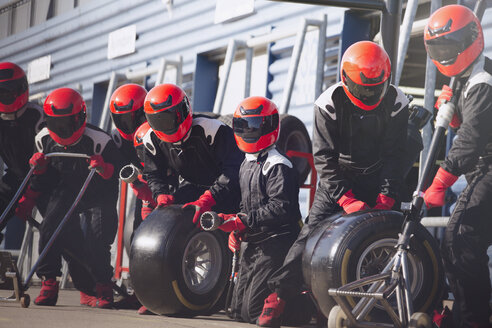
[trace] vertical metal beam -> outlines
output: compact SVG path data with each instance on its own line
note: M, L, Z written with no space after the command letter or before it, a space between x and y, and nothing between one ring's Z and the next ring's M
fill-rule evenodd
M424 97L424 106L427 111L433 112L435 87L437 70L435 66L427 54L426 69L425 81L424 88L425 92ZM420 160L421 165L419 167L419 181L421 180L421 176L423 172L423 167L422 163L426 162L433 133L430 121L429 121L422 130L423 145L424 147L421 153ZM431 3L430 14L431 14L442 6L442 0L432 0Z
M109 82L105 100L103 108L101 110L101 116L99 126L102 130L106 130L108 128L109 118L110 120L109 113L109 105L111 96L113 92L118 81L119 76L114 70L111 74L110 80Z
M294 85L298 67L307 29L307 20L302 18L300 29L295 42L288 72L287 81L287 86L284 90L280 109L278 113L283 114L287 113L290 103L292 93Z
M418 0L408 0L403 21L400 30L400 36L399 40L398 49L397 67L394 81L394 85L398 86L400 81L403 68L407 51L413 24L418 6Z
M401 0L386 0L386 10L382 10L381 28L380 28L382 39L383 46L389 55L392 67L392 83L394 83L396 74L398 45L400 24L402 7Z
M165 74L167 67L167 62L165 58L162 58L160 63L159 66L157 75L156 80L156 85L162 84L164 82Z
M326 42L327 19L327 15L325 13L322 18L321 23L318 30L318 43L317 64L316 68L315 91L315 100L320 96L323 91L324 71L325 60Z
M245 78L245 82L244 97L246 98L250 96L251 88L251 84L252 64L254 52L254 48L252 48L248 47L247 49L246 47L246 59Z
M179 86L181 86L183 82L183 72L182 74L183 68L183 59L182 55L179 55L178 58L176 68L176 84Z

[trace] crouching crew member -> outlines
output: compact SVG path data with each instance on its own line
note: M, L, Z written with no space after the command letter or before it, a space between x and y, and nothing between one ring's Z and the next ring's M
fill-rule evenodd
M30 164L35 167L34 175L16 210L16 214L22 218L29 217L35 204L44 218L40 228L39 251L43 250L46 244L73 203L89 172L88 165L97 171L83 196L66 225L42 261L36 273L42 280L41 292L34 302L38 305L55 305L58 297L58 283L56 277L61 275L61 254L67 260L70 274L77 289L81 291L81 304L104 308L111 306L113 299L111 279L113 271L110 261L110 246L114 240L117 228L116 202L118 195L118 183L117 174L122 158L110 136L98 128L86 123L86 108L82 97L74 90L67 88L59 88L49 94L44 103L47 127L42 129L36 136L35 142L38 152L31 157ZM67 157L56 157L48 158L44 155L51 152L80 153L90 156L89 164L86 159Z
M283 265L268 282L273 293L265 300L263 311L258 320L258 325L268 327L279 326L285 304L303 287L301 263L303 251L309 234L318 224L340 210L350 213L370 208L381 209L390 209L394 205L402 176L400 160L404 157L407 136L408 100L402 91L390 84L391 65L387 54L378 44L368 41L361 41L350 46L343 55L341 63L341 81L328 89L316 100L314 109L315 113L313 144L314 162L320 179L313 204L306 222L294 244L287 255Z
M143 170L143 144L141 140L142 135L149 129L144 112L144 102L147 92L142 86L135 84L126 84L116 89L112 95L110 102L110 110L112 119L116 129L112 131L112 137L128 164L128 162L142 172ZM156 204L152 197L152 193L147 184L140 174L137 180L130 184L137 199L135 210L135 217L133 226L134 230L138 227L142 220L152 211ZM137 130L141 127L140 137L137 137ZM142 127L145 123L146 129Z
M3 213L29 170L29 160L34 152L34 137L40 131L43 121L43 112L41 107L28 101L29 92L27 79L23 69L11 62L1 62L0 67L0 158L7 167L5 172L0 181L0 213ZM23 227L19 227L17 232L11 231L9 226L9 233L6 237L5 248L10 249L20 248L20 244L24 231ZM8 221L7 218L0 228L0 232L4 229ZM7 215L10 217L14 214L13 211ZM2 239L0 234L0 244Z
M492 61L483 55L484 43L482 28L478 19L470 9L459 5L449 5L439 9L430 17L424 32L424 38L427 52L441 73L449 77L455 76L461 80L464 86L460 94L454 117L450 124L453 128L458 128L457 137L437 173L432 184L425 193L424 199L428 207L443 206L446 189L454 184L458 176L465 174L468 185L460 195L445 232L442 249L445 270L454 299L453 308L454 327L492 327L488 320L492 314L489 304L491 289L488 264L487 248L492 244L492 128ZM452 95L452 89L444 87L438 101L449 101Z
M233 128L237 144L246 155L240 169L241 204L240 208L241 214L218 214L226 221L218 228L226 232L231 232L229 238L229 248L233 251L239 251L242 241L246 242L240 258L238 280L233 293L231 308L231 314L235 320L255 323L261 312L264 300L270 293L267 283L273 272L281 267L286 254L296 238L300 228L299 222L301 218L298 199L299 190L297 172L290 161L275 148L280 128L278 110L273 102L263 97L249 97L241 102L234 113Z
M183 90L172 84L161 84L149 91L145 100L144 108L151 130L144 136L145 156L144 177L153 193L154 198L159 206L167 206L173 204L182 204L194 207L195 213L193 219L194 224L199 224L199 218L202 213L213 209L217 212L233 213L237 212L239 204L239 193L238 172L244 156L235 143L232 129L218 120L203 115L192 115L192 110L187 97ZM175 187L178 175L180 179L179 186Z

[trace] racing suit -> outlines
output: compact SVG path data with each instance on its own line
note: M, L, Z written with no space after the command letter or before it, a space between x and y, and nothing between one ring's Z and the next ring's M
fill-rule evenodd
M492 221L490 215L492 208L492 132L490 126L492 119L492 61L482 55L477 61L469 77L465 82L455 111L462 123L457 132L457 136L442 166L447 172L457 176L464 174L468 183L466 188L460 195L445 232L442 250L446 273L450 286L455 298L453 306L453 315L456 327L468 327L471 322L488 325L491 312L489 305L491 288L488 265L487 249L492 243Z
M40 130L42 126L44 115L42 108L36 104L32 103L27 103L23 108L13 113L0 113L0 156L6 167L6 174L2 176L0 183L0 214L4 211L19 187L29 170L29 160L34 152L34 137ZM10 233L6 236L5 246L9 249L19 249L22 237L14 236ZM0 227L0 232L4 229L8 220L5 220L3 226ZM21 227L19 233L23 234L25 230ZM8 215L13 216L13 209Z
M38 152L48 153L57 152L86 154L89 156L100 153L106 163L112 164L114 168L113 174L107 181L95 173L83 196L59 236L50 249L36 272L39 277L53 278L61 275L61 254L67 260L70 272L76 288L90 295L93 294L94 283L107 283L111 281L113 269L110 263L111 257L110 248L116 234L117 226L116 204L118 196L118 180L117 175L123 161L120 154L109 134L88 123L81 138L74 145L64 146L56 143L50 136L47 128L42 129L36 136L36 145ZM87 159L64 157L51 157L47 170L44 174L32 176L29 188L40 193L36 205L44 219L40 228L39 251L43 250L46 244L73 203L83 184L89 172Z
M255 323L262 310L264 300L270 293L267 282L274 271L281 267L284 258L295 239L300 229L299 223L301 218L298 199L299 190L297 172L290 161L273 147L257 156L248 153L240 168L241 212L247 214L244 222L249 230L240 238L244 242L239 267L238 281L235 287L231 307L232 316L246 322Z
M191 129L188 137L185 141L177 143L168 143L159 139L151 129L143 138L145 147L144 160L144 178L147 182L153 194L154 200L160 194L173 194L175 204L183 204L197 200L206 190L210 191L216 203L212 210L217 212L228 213L237 213L239 206L239 168L244 158L243 154L236 145L232 129L218 120L199 115L194 115ZM176 182L179 175L180 181L178 186Z
M315 113L313 144L314 163L320 179L313 204L308 217L296 241L289 251L282 266L269 281L270 290L277 292L279 298L287 300L302 291L302 256L309 233L321 222L343 209L336 203L348 190L352 190L355 197L371 206L375 205L376 198L379 192L394 199L398 197L407 137L408 99L402 91L391 84L381 103L374 109L367 112L355 106L346 95L340 82L327 89L316 101L314 109Z

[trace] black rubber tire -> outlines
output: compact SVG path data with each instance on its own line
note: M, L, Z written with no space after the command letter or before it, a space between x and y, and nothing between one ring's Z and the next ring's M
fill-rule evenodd
M279 119L281 127L277 142L277 147L281 152L286 153L291 150L312 154L312 146L310 137L304 124L297 117L286 114L282 114ZM311 168L307 159L296 157L292 157L291 160L295 168L297 169L299 178L299 183L303 184L310 172ZM233 115L229 114L227 115L223 115L217 118L225 124L232 127L232 121Z
M139 301L151 311L157 314L184 316L188 317L197 315L210 314L214 310L218 310L216 306L227 285L231 263L231 253L227 248L227 244L224 233L220 231L206 232L195 228L192 222L193 209L189 208L182 209L180 204L160 209L156 209L146 218L135 232L130 254L130 275L134 291ZM200 245L204 243L208 248L209 253L201 252L210 255L208 275L204 274L204 279L193 288L189 287L190 280L185 277L187 273L191 272L191 268L196 269L199 264L195 261L185 261L185 258L199 260L199 253L194 257L192 251L194 245Z
M305 281L311 289L323 314L328 317L331 309L336 303L328 294L328 288L336 288L357 279L357 265L366 250L379 242L386 241L396 242L403 223L403 217L401 213L393 211L382 211L373 210L344 216L338 214L328 219L317 227L309 237L306 246L303 256L303 273ZM415 267L420 269L422 276L416 280L411 278L411 284L415 283L414 306L415 311L422 312L430 312L442 298L444 287L444 276L442 263L437 242L423 226L418 225L410 244L410 254L415 260ZM372 263L373 267L359 278L379 273L387 262L382 263ZM380 316L387 317L382 310L375 309L371 312L372 316L379 319Z
M24 294L20 299L20 303L22 308L28 308L30 304L30 298L29 294Z

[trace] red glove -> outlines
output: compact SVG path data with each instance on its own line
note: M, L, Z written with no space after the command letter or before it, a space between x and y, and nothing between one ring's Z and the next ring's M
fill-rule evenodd
M444 206L445 193L446 189L454 184L458 178L458 177L448 172L441 167L438 171L431 185L425 192L424 196L424 200L428 208Z
M393 206L395 202L396 201L392 198L388 196L381 194L379 194L376 200L376 204L373 208L373 209L386 210L390 210Z
M44 153L38 152L34 154L33 155L29 161L30 166L35 168L34 169L33 174L37 175L44 174L46 171L48 166L49 160L50 159L46 157Z
M229 249L233 252L239 251L241 246L241 242L239 237L237 236L236 232L232 231L229 235L228 241L228 245Z
M152 196L152 192L148 186L147 182L141 178L139 177L140 178L133 183L129 184L133 190L134 193L137 198L151 203L154 207L157 205Z
M343 209L347 214L367 209L371 208L365 203L355 198L354 193L353 195L352 190L348 190L337 202Z
M92 155L90 158L90 168L95 168L98 174L104 179L110 179L113 174L114 168L112 164L104 162L103 156L99 155Z
M442 90L434 106L437 110L442 104L450 101L453 95L453 91L452 90L449 86L445 85L443 85ZM452 118L451 123L450 121L449 125L451 128L456 129L460 127L461 123L461 122L459 118L455 113Z
M207 190L201 195L199 199L193 202L187 203L182 206L182 208L184 208L188 206L194 206L195 208L195 213L193 217L193 223L195 224L199 224L199 219L202 213L207 212L205 211L210 211L211 209L216 203L212 195L209 190Z
M173 204L174 202L174 197L173 195L163 194L159 194L157 197L157 206L160 207L165 207Z
M36 201L40 194L40 192L35 191L28 187L25 192L24 194L18 202L17 207L15 211L16 216L26 221L28 217L32 215L32 211L35 205Z
M225 221L217 228L225 232L230 232L234 231L241 232L247 229L247 227L243 222L238 215L234 214L224 214L220 213L217 215Z
M142 203L141 214L142 220L145 220L148 215L153 211L155 207L151 205L148 201L143 201Z

